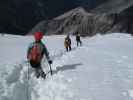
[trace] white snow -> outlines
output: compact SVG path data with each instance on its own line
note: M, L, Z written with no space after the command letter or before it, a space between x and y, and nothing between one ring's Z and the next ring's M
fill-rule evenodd
M130 97L133 99L133 90L129 90L128 92Z
M72 40L72 48L73 48L71 52L66 52L63 45L65 36L44 36L43 42L47 45L51 58L53 61L52 67L53 71L53 76L48 75L45 80L41 78L37 79L34 76L34 69L31 69L29 65L26 61L26 54L29 43L33 42L33 37L29 36L21 37L23 36L8 35L0 36L0 96L0 100L133 100L133 41L133 37L127 34L113 33L114 34L102 35L97 35L93 37L82 38L83 43L83 47L76 47L75 37L71 36ZM42 63L44 71L48 72L49 68L44 58ZM27 73L29 68L29 74Z

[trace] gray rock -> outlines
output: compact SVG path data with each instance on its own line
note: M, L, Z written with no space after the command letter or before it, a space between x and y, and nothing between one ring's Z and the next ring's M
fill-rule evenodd
M53 34L74 34L77 32L78 32L83 36L92 36L96 34L96 33L107 34L105 33L120 32L133 33L133 23L132 19L133 15L133 5L131 0L128 0L127 3L125 0L121 0L115 4L116 3L112 1L114 0L109 0L109 4L107 3L104 4L108 4L108 8L106 9L107 5L103 6L103 4L99 7L93 10L89 12L87 12L84 8L80 7L74 9L66 13L51 20L47 21L42 21L33 28L29 33L32 34L37 31L41 31L48 35ZM118 8L118 3L121 6L119 7ZM113 8L111 10L111 7L115 7ZM100 12L98 14L97 11L99 11ZM126 3L124 4L125 1ZM97 9L99 8L99 10ZM105 11L104 9L105 7ZM129 3L131 4L128 4Z

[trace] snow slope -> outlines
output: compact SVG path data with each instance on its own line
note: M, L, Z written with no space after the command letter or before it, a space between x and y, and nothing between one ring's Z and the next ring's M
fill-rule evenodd
M77 48L75 44L74 37L71 37L73 41L72 42L72 46L73 48L71 52L65 52L63 45L64 36L54 36L44 37L43 41L47 46L51 56L51 58L54 61L52 66L53 72L53 76L48 75L47 80L39 79L34 78L34 70L30 68L28 64L25 60L26 58L26 50L29 44L34 39L31 37L23 37L19 36L5 35L4 37L0 36L0 78L0 100L133 100L133 52L132 54L133 48L133 39L130 35L117 33L112 34L103 36L97 35L91 38L83 38L83 46ZM45 71L48 71L48 65L44 60L42 64ZM29 67L29 76L27 71Z

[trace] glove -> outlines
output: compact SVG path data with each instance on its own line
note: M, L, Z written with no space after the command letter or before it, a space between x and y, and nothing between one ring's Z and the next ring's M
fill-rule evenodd
M48 63L51 64L52 64L52 60L49 60Z

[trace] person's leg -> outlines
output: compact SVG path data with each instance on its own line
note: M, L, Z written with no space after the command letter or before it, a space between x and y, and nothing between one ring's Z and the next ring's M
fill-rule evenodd
M69 51L71 51L71 45L69 45Z
M47 77L46 76L45 71L44 73L43 69L40 67L36 69L36 77L39 78L41 76L43 78Z
M66 50L68 53L68 47L67 45Z
M43 70L41 66L40 68L40 76L43 78L47 77L46 76L45 72Z
M41 73L41 63L39 62L34 65L36 65L35 70L35 74L37 78L39 78Z
M77 38L76 40L77 44L77 48L79 46L79 42Z
M78 40L77 42L77 48L78 46Z
M30 61L30 63L33 69L34 67L35 71L35 74L38 79L40 76L44 76L42 77L46 76L42 69L41 64L41 62L38 62Z
M80 41L78 41L78 47L80 45Z
M35 75L38 79L40 76L40 69L36 68L35 69Z
M82 46L82 41L80 39L80 46Z

